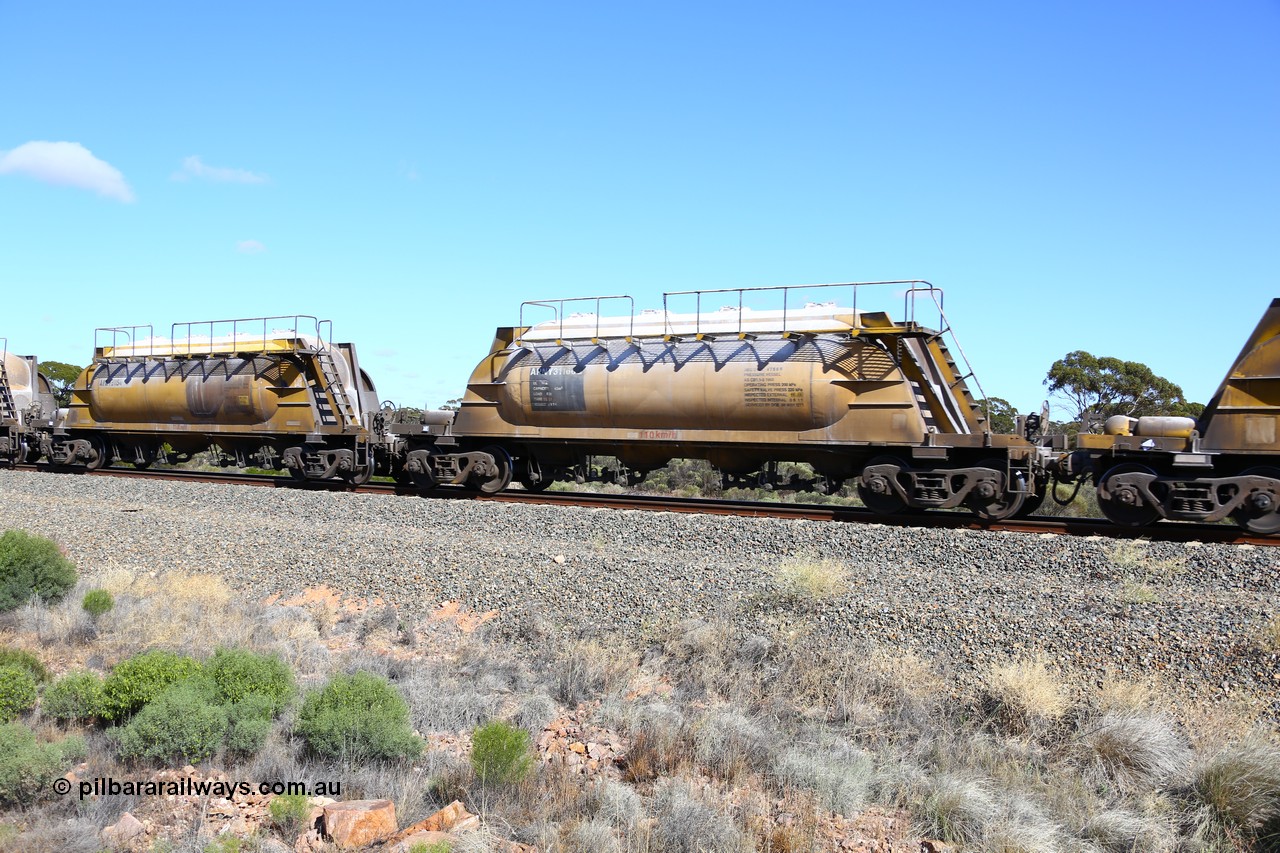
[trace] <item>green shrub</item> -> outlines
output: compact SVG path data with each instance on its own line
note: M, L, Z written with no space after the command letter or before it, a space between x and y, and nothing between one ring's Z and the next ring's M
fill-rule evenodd
M37 698L37 683L35 678L27 669L17 665L0 666L0 722L9 722L22 713L35 706Z
M111 593L105 589L97 588L86 592L82 602L82 607L95 621L114 607L114 599Z
M12 610L34 597L47 601L59 601L76 582L76 572L73 564L62 555L57 544L51 540L16 530L8 530L0 538L0 611Z
M530 734L525 730L500 721L493 721L474 730L471 763L474 771L482 784L502 784L519 781L525 777L533 765L533 757L530 751Z
M286 839L292 839L306 830L311 811L310 799L305 795L297 794L275 795L268 807L269 815L272 822Z
M227 707L229 727L227 737L227 746L231 751L245 755L252 755L262 748L271 730L274 711L270 698L257 694L251 694L243 700Z
M59 680L45 691L41 704L42 713L57 720L68 721L83 721L101 715L103 703L103 680L94 673L82 671L70 673Z
M312 750L321 755L358 760L377 758L415 757L421 753L422 741L409 728L407 703L384 678L365 672L352 675L338 675L322 688L310 692L305 698L296 729Z
M211 683L201 678L193 678L175 683L141 709L126 726L115 730L122 757L160 761L179 760L194 763L213 755L221 744L228 728L228 715L225 708L215 703L216 691Z
M88 749L84 736L77 734L70 734L57 743L64 764L74 764L85 760L88 756Z
M231 703L237 703L251 696L261 697L268 700L270 709L267 718L274 717L282 710L293 692L293 674L287 665L276 655L262 655L241 649L219 649L205 665L204 671L217 687L221 700Z
M408 853L452 853L453 848L451 843L445 839L428 844L424 842L417 842L410 846Z
M41 794L50 790L49 786L70 762L84 755L84 743L82 738L68 738L58 744L38 744L34 732L20 723L0 724L0 803L13 804L28 804Z
M8 647L0 649L0 666L15 665L25 668L35 677L37 681L43 683L49 681L50 675L47 669L35 654L21 649Z
M121 720L153 700L172 684L200 673L200 664L192 658L161 650L156 650L134 656L121 662L115 666L103 685L103 704L102 715L109 720Z
M249 853L249 851L259 849L256 843L250 839L243 839L237 836L228 834L220 836L209 843L202 849L202 853Z
M245 719L231 725L226 736L226 746L232 752L247 756L255 755L264 745L271 732L272 724L271 720Z

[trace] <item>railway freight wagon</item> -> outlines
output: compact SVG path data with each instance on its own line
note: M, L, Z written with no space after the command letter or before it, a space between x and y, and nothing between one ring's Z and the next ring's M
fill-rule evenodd
M150 326L97 329L93 361L74 383L69 407L57 427L44 436L43 454L54 464L100 468L117 459L143 469L159 459L180 460L212 446L220 451L225 464L287 469L297 479L341 478L360 483L372 475L375 463L369 428L379 409L373 381L360 369L354 344L329 342L330 324L312 317L294 316L174 324L169 338L153 337Z
M1063 480L1091 478L1096 484L1099 506L1108 519L1123 526L1140 527L1163 518L1214 523L1229 518L1251 532L1264 535L1280 533L1280 299L1274 299L1199 419L1159 417L1131 418L1119 416L1108 419L1101 435L1079 434L1072 452L1061 457L1056 475Z
M48 381L39 371L37 357L17 355L8 351L7 339L0 338L0 464L12 464L38 455L38 450L30 448L29 443L39 430L51 428L56 414L56 401Z
M992 434L970 388L972 377L946 324L941 291L924 282L866 283L665 293L662 310L635 312L629 296L524 303L517 326L498 329L491 351L473 373L452 430L460 439L489 452L530 490L543 489L555 479L588 479L594 475L593 456L611 456L624 466L611 474L634 483L674 458L705 458L721 471L726 483L833 491L852 478L866 505L885 514L913 508L964 506L991 520L1029 512L1044 498L1047 451L1034 440L1038 417L1019 435ZM862 308L869 296L901 296L902 315ZM817 474L812 478L779 478L778 463L806 463ZM764 297L782 307L755 311L744 301ZM525 315L550 310L550 321L527 325ZM939 321L928 327L916 319L921 305ZM678 302L693 302L691 314L669 310ZM610 316L600 314L605 305L630 308ZM565 313L585 302L595 311ZM811 301L830 294L845 303Z

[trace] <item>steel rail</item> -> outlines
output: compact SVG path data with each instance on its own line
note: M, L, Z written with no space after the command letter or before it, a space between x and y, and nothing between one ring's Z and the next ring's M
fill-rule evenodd
M1140 528L1120 527L1103 519L1048 517L1039 516L988 523L966 512L913 512L882 516L864 508L826 504L788 504L757 501L641 495L610 495L575 492L528 492L511 490L489 495L454 486L440 486L423 495L430 498L506 503L522 503L657 512L698 513L729 516L798 519L827 522L883 524L889 526L1080 536L1100 536L1109 538L1263 546L1280 546L1280 537L1258 537L1232 525L1217 525L1167 521ZM340 481L299 481L287 476L217 472L114 468L91 471L75 468L58 470L60 474L168 479L183 482L214 483L312 491L334 491L370 494L420 495L416 488L392 483L374 482L355 487ZM13 467L23 470L52 471L49 465L20 463Z

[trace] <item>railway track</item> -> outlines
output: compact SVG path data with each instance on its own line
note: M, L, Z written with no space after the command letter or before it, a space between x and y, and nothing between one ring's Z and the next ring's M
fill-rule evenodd
M820 504L789 504L725 499L563 492L532 493L512 490L490 495L452 486L440 486L428 496L442 499L555 505L640 511L695 513L751 517L765 517L851 523L872 523L895 527L919 527L1152 540L1264 546L1280 546L1280 537L1258 537L1230 524L1210 525L1167 521L1140 528L1122 528L1102 519L1037 517L987 523L966 512L918 512L887 517L863 508ZM339 482L299 481L283 476L213 472L108 468L94 471L77 470L57 472L62 475L132 477L277 488L417 496L416 489L383 482L373 482L355 487ZM47 466L36 464L18 464L17 469L48 471Z

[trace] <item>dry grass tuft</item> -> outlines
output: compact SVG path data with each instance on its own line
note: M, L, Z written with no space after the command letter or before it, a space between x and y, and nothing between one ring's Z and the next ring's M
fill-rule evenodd
M1121 540L1108 548L1107 557L1122 581L1116 596L1122 603L1132 605L1150 604L1159 600L1156 584L1168 580L1184 571L1185 565L1181 558L1175 557L1156 559L1150 555L1148 543L1143 540Z
M99 826L94 822L79 817L70 819L48 815L36 815L20 824L0 824L0 853L97 853L103 848L98 836Z
M684 741L686 725L682 711L673 704L662 701L628 702L612 701L600 708L599 719L605 724L613 727L630 737L631 744L622 760L623 777L634 783L647 783L662 775L666 775L689 761L689 752Z
M610 779L606 778L597 781L587 793L586 800L589 805L590 812L595 819L603 821L611 826L630 832L639 826L646 816L643 800L633 787Z
M1144 581L1128 580L1122 584L1118 593L1119 600L1123 603L1137 605L1154 603L1159 600L1159 596L1153 587Z
M553 670L554 677L553 694L557 699L571 706L583 701L606 696L621 684L634 668L634 662L630 654L619 650L623 647L621 642L605 645L595 640L581 640L571 642L558 652Z
M1274 728L1274 721L1263 717L1263 708L1257 703L1244 696L1231 695L1214 702L1186 702L1178 705L1178 716L1196 753L1201 756L1211 755L1238 743L1253 741L1259 728Z
M1280 821L1280 747L1256 740L1229 746L1220 751L1196 770L1192 786L1195 793L1222 820L1247 830L1256 830L1271 822Z
M1157 686L1153 679L1133 680L1110 674L1104 678L1096 693L1094 700L1097 708L1103 713L1137 711L1147 709L1156 705L1160 698Z
M122 587L117 591L108 587L116 597L116 606L101 623L123 649L152 647L180 648L192 652L212 652L216 646L248 645L256 626L256 608L229 607L234 594L225 581L218 577L177 572L167 572L156 575L135 575L127 585L120 585L122 578L113 579L113 583Z
M1043 655L1038 654L1033 658L995 666L987 674L986 682L989 698L994 708L998 722L1014 733L1027 733L1040 730L1047 724L1060 719L1069 708L1069 700L1059 678L1050 671Z
M779 758L774 772L778 779L786 784L810 791L823 809L846 816L853 816L868 802L874 774L873 761L867 753L844 744L827 744L810 748L792 747L783 752Z
M694 753L699 763L715 774L729 780L737 779L749 770L761 771L767 767L773 754L771 744L777 736L758 720L750 718L734 708L722 707L707 712L693 727Z
M562 849L567 853L622 853L623 849L611 826L606 822L595 820L588 820L577 824L568 832Z
M987 827L982 844L982 850L992 853L1051 853L1061 849L1059 828L1041 819L1021 815L999 819Z
M1119 540L1108 549L1107 556L1113 568L1117 570L1122 577L1166 579L1182 572L1185 568L1185 562L1179 557L1157 559L1151 555L1149 543L1143 540Z
M920 817L927 835L950 843L973 844L982 838L998 813L996 801L986 785L976 780L946 774L933 780L920 808Z
M1162 713L1129 712L1106 714L1088 725L1081 734L1081 741L1091 766L1125 790L1162 786L1186 774L1191 758L1190 748L1170 717Z
M774 582L780 594L789 599L801 601L820 601L836 597L846 592L849 586L849 572L845 565L830 559L813 560L793 559L781 563L774 572Z
M655 815L658 819L653 835L654 851L678 853L734 853L741 849L742 837L734 822L713 803L703 800L686 781L679 779L662 779L656 784L654 797Z
M1137 850L1151 849L1143 843L1160 837L1151 822L1143 817L1130 811L1119 809L1108 809L1093 815L1082 828L1080 834L1108 853L1126 853Z

